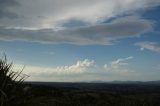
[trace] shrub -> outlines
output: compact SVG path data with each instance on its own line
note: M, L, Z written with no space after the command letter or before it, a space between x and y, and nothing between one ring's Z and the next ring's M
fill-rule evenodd
M12 63L8 63L7 60L6 55L4 55L0 60L0 106L8 106L12 104L13 106L13 103L18 103L12 100L14 100L18 98L23 98L21 97L20 97L23 93L21 85L22 83L28 76L24 74L22 74L22 72L24 68L20 71L14 72L12 69ZM17 100L15 101L22 102L18 100Z

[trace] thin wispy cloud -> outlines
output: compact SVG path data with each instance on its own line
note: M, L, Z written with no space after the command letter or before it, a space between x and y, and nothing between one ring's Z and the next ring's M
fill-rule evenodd
M121 58L114 60L108 64L106 64L104 65L104 69L108 72L117 74L118 73L125 74L130 72L134 72L132 71L126 67L124 67L130 63L126 62L134 58L132 57L134 56L129 56L131 57Z
M133 56L129 56L131 57L116 59L118 60L112 61L112 63L110 64L115 65L125 65L129 64L124 62L131 59L133 59Z
M143 51L146 49L147 50L149 50L155 52L160 53L160 45L159 44L155 42L143 41L144 42L139 42L135 44L136 46L140 47L140 50Z

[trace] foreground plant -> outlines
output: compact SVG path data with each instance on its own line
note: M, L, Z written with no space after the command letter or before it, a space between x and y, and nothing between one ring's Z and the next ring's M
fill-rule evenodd
M28 76L24 74L22 74L22 72L24 68L20 71L13 72L15 71L12 70L13 66L12 68L12 63L8 63L7 60L6 56L4 55L0 60L0 106L8 106L12 104L13 100L14 100L18 98L22 98L19 96L22 96L23 92L22 93L22 88L21 86L23 81L27 78L28 78ZM19 100L15 100L17 101Z

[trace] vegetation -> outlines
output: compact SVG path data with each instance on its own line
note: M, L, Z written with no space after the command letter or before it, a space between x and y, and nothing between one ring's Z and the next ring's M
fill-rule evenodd
M112 89L114 90L97 90L85 89L59 88L43 86L32 86L31 91L30 89L30 94L32 94L32 97L28 100L28 104L25 105L30 106L37 106L35 105L42 106L160 106L160 95L159 91L151 91L151 90L143 92L129 91L128 93L126 89L124 90L126 91L120 92L115 90L115 88Z
M15 106L23 106L21 105L25 102L23 89L22 82L29 76L22 74L23 69L20 71L14 72L12 69L12 63L7 63L7 59L5 55L0 59L0 106L13 106L15 103Z

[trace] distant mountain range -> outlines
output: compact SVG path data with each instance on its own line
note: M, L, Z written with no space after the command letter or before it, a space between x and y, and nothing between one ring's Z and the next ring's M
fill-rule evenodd
M110 91L114 90L122 92L123 91L127 90L139 92L146 90L145 91L153 90L151 91L156 91L160 89L160 81L109 81L111 82L103 81L90 81L88 82L25 82L23 83L31 85L33 86L37 86L42 87L40 86L51 87L57 88L74 89L84 89L101 90L106 90Z
M91 81L87 83L104 83L117 84L160 84L160 80L156 81L121 81L117 80L113 81L103 81L97 80L99 81Z
M62 83L65 84L63 83L67 84L80 83L95 83L99 84L97 83L110 84L156 84L160 85L160 80L156 81L121 81L117 80L113 81L105 81L97 80L95 81L88 81L74 82L46 82L34 81L24 82L26 83L30 83L35 84L39 83L37 84L44 83L42 84L47 83Z

